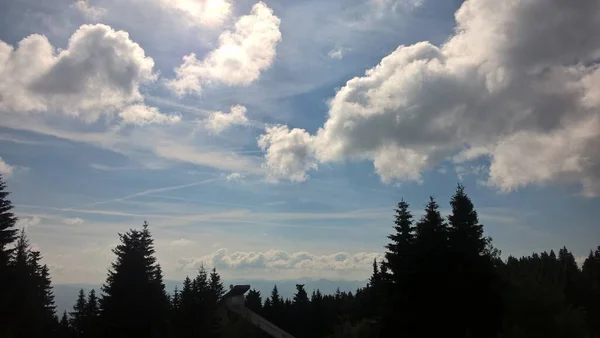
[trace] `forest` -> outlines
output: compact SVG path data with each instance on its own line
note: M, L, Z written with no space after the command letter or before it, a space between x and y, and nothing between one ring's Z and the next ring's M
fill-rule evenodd
M368 283L354 292L323 294L318 290L306 290L299 284L293 299L282 299L275 285L269 296L252 289L246 295L246 306L296 337L404 337L577 338L600 338L600 247L591 251L583 264L579 267L573 254L565 247L524 257L502 259L499 251L485 235L473 203L460 183L450 201L451 215L442 215L437 201L430 197L422 217L415 219L408 204L402 200L390 212L390 234L383 261L373 261L373 271ZM225 321L220 314L220 298L228 290L216 269L200 268L196 275L186 278L181 289L166 290L160 265L155 256L153 239L147 223L119 235L120 243L113 249L114 259L101 290L81 291L71 312L55 313L49 268L41 263L42 255L31 247L25 231L16 228L16 219L5 183L0 176L0 338L63 337L67 338L194 337L268 337L242 318L231 316Z

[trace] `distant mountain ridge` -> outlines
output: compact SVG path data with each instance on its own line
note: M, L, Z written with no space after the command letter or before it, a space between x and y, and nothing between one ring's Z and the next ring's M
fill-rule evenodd
M355 292L357 288L365 287L368 280L356 280L352 281L344 280L337 280L306 278L301 278L297 279L268 280L264 279L234 279L224 280L224 284L226 291L231 283L232 285L241 284L249 284L251 288L260 291L263 301L269 296L274 285L277 285L280 295L284 298L292 298L296 290L295 284L304 284L306 289L310 296L313 290L318 289L324 294L332 294L339 288L340 291L350 291ZM97 294L100 294L101 284L56 284L53 288L55 298L56 312L60 317L64 311L71 311L77 297L79 290L83 289L87 292L92 289L96 290ZM166 289L171 294L176 287L181 288L182 281L170 280L165 280Z

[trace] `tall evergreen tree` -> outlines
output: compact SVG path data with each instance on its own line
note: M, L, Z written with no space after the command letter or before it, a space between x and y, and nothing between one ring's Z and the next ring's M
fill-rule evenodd
M124 234L119 234L121 243L112 251L116 257L103 288L104 294L101 301L102 315L106 335L129 337L165 337L168 333L168 314L169 302L165 291L160 268L154 256L153 240L148 229L148 225L145 221L142 230L130 230Z
M483 226L479 222L478 215L471 200L467 195L463 185L459 184L450 202L452 212L448 217L448 252L445 258L449 267L446 297L446 302L463 304L463 311L454 311L447 316L450 322L448 329L449 334L474 336L479 337L491 337L496 335L499 324L499 320L489 321L492 317L499 318L501 309L496 295L499 291L498 278L494 271L493 259L488 252L489 239L484 237ZM487 313L480 312L482 308L487 309Z
M95 289L91 289L88 294L87 303L85 309L85 327L86 337L98 337L97 333L99 324L100 309L98 299L95 293Z
M10 246L17 238L18 231L15 227L17 219L12 212L13 207L11 202L8 198L10 193L6 190L6 185L1 174L0 175L0 268L6 268L11 250Z
M258 291L254 289L253 289L248 292L248 293L245 298L246 307L251 310L257 313L262 313L262 301L260 291Z
M11 258L9 267L12 271L12 277L17 281L11 289L11 294L9 298L9 305L11 310L7 317L5 329L10 333L6 336L25 337L45 337L54 332L56 325L56 317L54 311L54 303L48 267L40 264L41 256L39 252L32 250L24 230L22 230Z
M12 310L9 304L13 293L13 282L17 280L12 275L9 265L9 260L12 250L11 246L17 237L17 230L15 226L17 219L12 212L13 207L11 202L8 198L9 192L6 191L6 185L0 173L0 318L9 318L9 314ZM0 336L8 336L8 332L6 332L7 326L0 325Z
M586 320L591 330L595 337L600 337L600 256L600 245L595 251L590 251L588 258L584 262L582 268L582 277L584 282L586 299L585 302L586 312Z
M466 193L463 185L459 184L450 202L452 213L448 216L449 230L449 244L453 252L462 254L463 256L467 255L476 256L482 255L487 244L487 240L483 235L483 225L479 224L478 215L471 200Z
M218 299L222 297L225 292L224 289L223 283L222 283L220 275L217 273L216 268L213 267L210 274L209 279L209 289L214 296Z
M396 281L401 279L406 269L403 263L406 263L407 258L406 256L410 254L410 247L414 239L414 235L413 217L409 209L409 205L403 199L397 205L394 223L394 230L396 231L387 237L392 241L386 246L387 251L385 255L386 261L386 265L394 277Z
M278 288L275 284L272 290L270 298L272 307L273 306L276 307L282 304L282 300L279 294Z
M85 335L86 331L86 324L87 318L86 314L87 302L85 293L83 289L80 289L78 295L77 301L73 307L73 311L70 314L70 324L72 328L76 333L77 337L81 337Z

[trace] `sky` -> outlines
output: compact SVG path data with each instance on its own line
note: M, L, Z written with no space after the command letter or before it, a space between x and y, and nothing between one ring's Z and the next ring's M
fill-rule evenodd
M19 222L50 268L54 283L102 283L120 234L148 220L155 242L157 256L167 279L180 280L203 265L217 268L225 278L315 278L362 280L369 276L373 259L381 257L393 224L393 208L404 197L418 219L430 195L437 199L445 216L449 213L448 199L461 181L474 201L487 234L507 258L566 246L580 259L599 244L600 160L600 34L600 3L596 1L396 0L265 1L229 0L21 0L0 2L0 42L0 171L8 185Z

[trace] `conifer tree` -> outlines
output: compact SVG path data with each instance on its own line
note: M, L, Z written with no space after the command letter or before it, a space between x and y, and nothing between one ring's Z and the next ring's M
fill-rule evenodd
M208 336L216 337L220 336L221 332L221 326L220 319L217 315L217 310L218 302L224 293L224 289L222 281L220 276L214 267L213 268L209 276L208 285L208 296L206 300L207 304L207 316L210 324L211 330Z
M273 307L277 307L282 304L282 301L280 297L278 289L276 285L275 284L272 290L270 298L271 302L271 304Z
M262 301L260 291L258 291L254 289L253 289L248 292L248 293L245 298L246 307L251 310L257 313L262 313Z
M85 327L86 337L95 337L99 336L95 333L98 331L100 311L98 299L95 293L95 289L91 289L88 294L87 303L85 309Z
M212 293L216 298L216 299L220 299L223 295L225 293L223 284L220 276L217 272L215 267L214 269L214 266L210 274L209 281L209 288Z
M8 199L9 193L6 189L6 185L0 173L0 268L6 268L11 250L10 246L17 238L18 231L15 227L17 219L12 212L13 207L11 201Z
M67 314L67 311L65 310L59 322L59 330L60 334L59 337L65 338L69 338L73 336L69 322Z
M181 304L180 293L178 287L176 286L173 293L173 297L171 299L171 311L176 312L179 310Z
M38 338L46 336L50 332L54 332L56 325L55 309L48 267L40 264L41 256L39 252L32 250L24 230L22 230L8 266L12 271L12 277L17 281L12 288L9 303L11 310L7 318L5 329L10 332L7 336Z
M463 310L450 313L447 317L450 322L447 331L450 335L454 334L461 335L467 334L479 337L490 337L495 335L499 321L489 321L493 317L500 318L500 309L495 294L499 293L498 286L498 278L494 271L493 258L489 254L487 248L490 242L483 234L483 226L479 222L477 213L471 200L465 192L464 186L459 184L450 201L452 211L448 218L448 252L445 258L448 268L447 287L445 300L449 303L461 303ZM482 307L488 309L486 313L481 312Z
M476 256L482 255L485 249L487 242L483 235L483 225L479 224L478 215L470 198L466 195L464 186L460 183L450 201L452 212L448 217L449 229L449 243L452 251L463 256L467 255Z
M130 230L124 234L119 234L121 243L112 251L116 257L103 288L104 294L101 301L102 315L106 337L112 335L130 337L162 337L168 335L168 311L169 303L162 279L162 274L154 256L153 240L148 229L148 225L145 221L142 230Z
M414 234L413 217L409 210L409 205L402 199L398 204L395 210L396 213L394 223L394 230L396 231L387 237L392 241L386 246L387 251L385 255L386 261L385 265L391 273L395 281L399 281L403 277L403 273L407 270L406 264L410 253L411 245L414 239Z
M80 289L78 295L77 301L73 307L73 311L70 314L70 324L72 328L75 332L78 337L83 336L86 330L86 322L87 318L86 314L87 302L85 293L83 289Z
M300 306L304 306L309 303L309 299L306 291L303 284L296 284L296 293L294 294L293 301L295 305Z
M17 237L17 230L15 226L17 219L12 212L13 207L11 202L8 198L9 192L6 191L6 185L0 173L0 318L8 318L9 314L12 310L9 304L11 297L13 284L11 282L16 281L11 272L9 265L9 260L12 250L12 245ZM7 336L8 332L3 331L8 328L0 326L0 336Z

